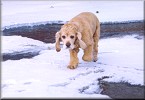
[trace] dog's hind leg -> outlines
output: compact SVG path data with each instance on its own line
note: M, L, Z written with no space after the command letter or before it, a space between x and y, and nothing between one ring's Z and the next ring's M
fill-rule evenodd
M98 45L100 34L100 24L96 29L96 30L93 37L94 42L93 51L93 61L96 62L97 61L98 49Z
M88 47L84 50L84 54L82 58L84 61L89 61L87 62L92 61L93 57L92 58L93 45L88 45L90 46L86 46Z

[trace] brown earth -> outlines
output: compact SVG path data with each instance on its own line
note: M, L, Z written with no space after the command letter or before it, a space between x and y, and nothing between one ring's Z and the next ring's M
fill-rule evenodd
M126 82L121 82L117 83L111 82L104 82L102 83L103 87L103 91L100 93L103 94L107 95L113 99L141 99L145 98L145 86L137 85L132 85Z
M27 37L42 41L46 43L54 43L55 41L55 33L60 29L63 24L55 23L51 23L53 24L46 23L48 24L43 24L31 26L25 26L9 28L9 29L6 28L2 31L4 36L19 35L24 36L22 37ZM128 22L116 23L118 22L114 23L109 22L107 23L101 23L101 30L100 39L104 38L113 37L119 37L127 35L138 34L140 37L140 35L144 35L144 22L142 21L138 21L134 22Z

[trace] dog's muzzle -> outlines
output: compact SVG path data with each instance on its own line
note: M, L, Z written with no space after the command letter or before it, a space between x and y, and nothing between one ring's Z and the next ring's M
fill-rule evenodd
M68 41L66 44L67 49L68 48L70 48L70 44L71 45Z

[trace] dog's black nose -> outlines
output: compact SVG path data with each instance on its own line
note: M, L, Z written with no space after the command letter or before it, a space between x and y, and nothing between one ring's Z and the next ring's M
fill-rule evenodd
M67 47L70 47L71 44L68 42L66 44Z

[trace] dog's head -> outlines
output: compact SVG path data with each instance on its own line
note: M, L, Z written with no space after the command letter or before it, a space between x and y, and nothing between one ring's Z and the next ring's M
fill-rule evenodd
M59 52L61 50L60 45L60 40L62 40L63 44L65 47L65 48L74 49L75 47L76 41L79 40L79 44L82 49L85 49L86 48L86 44L81 40L82 36L80 32L78 31L78 27L74 24L68 23L62 26L60 31L56 33L55 37L56 39L55 48L56 46L56 51Z

